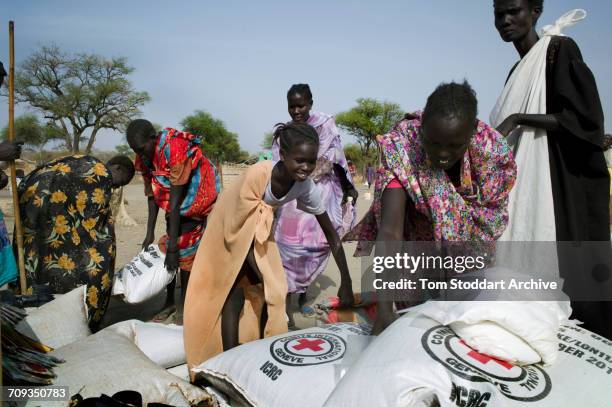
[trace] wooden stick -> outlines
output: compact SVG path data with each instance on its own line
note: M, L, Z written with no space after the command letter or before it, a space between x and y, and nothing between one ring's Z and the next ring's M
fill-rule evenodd
M27 294L23 242L23 232L21 222L19 206L19 200L17 190L16 166L14 160L9 163L11 175L11 182L14 213L14 217L17 245L18 259L18 263L20 275L20 287L22 296ZM14 43L14 21L9 21L9 51L10 55L9 76L9 126L8 141L13 142L15 137L14 132L14 84L15 66Z

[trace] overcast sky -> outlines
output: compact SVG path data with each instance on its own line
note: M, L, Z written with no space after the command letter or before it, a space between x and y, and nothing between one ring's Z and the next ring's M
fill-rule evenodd
M163 126L179 126L180 121L195 110L202 109L223 120L229 130L237 133L243 149L256 153L265 132L278 122L290 120L286 110L286 92L292 83L309 83L314 95L314 109L333 114L352 108L359 97L371 97L398 103L406 110L420 108L438 83L445 81L468 79L478 94L480 117L486 121L511 67L518 58L513 46L502 42L493 26L492 1L475 0L329 1L294 2L280 1L113 1L44 1L20 0L3 2L0 24L0 58L8 68L8 20L15 20L16 56L18 64L41 45L55 43L64 51L94 53L109 57L125 56L135 71L130 77L136 89L149 91L152 101L142 108L144 117ZM607 119L612 112L612 80L610 73L612 30L609 18L612 13L612 2L597 0L571 1L547 1L539 25L548 24L570 9L579 7L588 10L587 19L566 31L580 46L585 59L595 74ZM107 132L99 134L95 148L109 151L123 141L123 134ZM7 98L0 99L0 126L7 124ZM26 106L18 106L17 115L25 112Z

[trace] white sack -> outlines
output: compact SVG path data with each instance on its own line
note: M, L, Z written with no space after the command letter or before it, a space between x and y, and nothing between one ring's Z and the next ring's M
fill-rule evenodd
M125 302L134 304L143 302L153 297L162 291L171 282L174 277L174 273L169 273L164 266L165 256L159 249L158 245L150 245L147 250L143 250L119 271L115 273L112 291L112 295L122 295Z
M444 407L469 406L487 407L528 406L548 407L571 406L607 407L612 405L612 343L576 326L564 326L559 330L557 344L560 351L555 365L545 366L538 364L520 367L480 354L465 344L451 329L423 316L415 317L410 313L396 321L374 340L339 383L326 402L325 407L349 407L372 406L383 407L437 405Z
M37 308L30 308L27 310L28 314L16 327L19 332L48 346L54 348L58 348L84 338L92 334L88 325L87 309L85 301L86 290L86 286L80 286L65 294L61 295L56 295L55 299Z
M98 397L102 393L110 395L123 390L135 390L143 395L143 405L153 402L161 402L176 406L186 406L210 399L209 395L203 390L170 374L147 358L130 339L118 331L125 331L126 323L121 323L54 351L52 355L65 360L66 362L53 369L57 376L53 386L68 386L72 395L82 389L80 393L83 397ZM49 405L63 405L67 403L63 402Z
M369 326L354 324L341 323L296 331L244 344L214 357L193 370L197 378L201 375L216 388L230 397L232 406L255 406L268 407L305 406L314 407L321 406L334 388L338 381L369 343Z
M555 301L466 301L462 302L448 301L429 301L411 310L412 313L421 314L443 325L450 325L461 338L469 345L483 353L518 364L532 364L542 361L546 364L553 364L557 356L557 342L556 335L560 326L567 323L571 312L569 304ZM537 355L527 350L525 345L532 349Z
M169 368L184 364L186 363L183 335L183 327L173 324L167 325L151 322L147 323L138 321L134 323L135 337L134 336L135 343L142 352L146 355L156 364L164 368Z

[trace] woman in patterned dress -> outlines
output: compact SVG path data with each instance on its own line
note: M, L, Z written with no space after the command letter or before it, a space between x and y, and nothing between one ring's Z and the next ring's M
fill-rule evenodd
M504 138L495 130L477 119L477 99L468 82L461 84L452 83L440 85L429 97L424 111L415 113L397 124L390 133L377 137L382 150L382 162L377 174L374 199L371 208L360 223L344 237L344 241L358 241L356 256L368 255L376 242L427 241L495 241L503 232L508 220L507 204L508 196L516 177L516 166L511 152ZM378 334L395 319L392 302L380 301L372 334Z
M18 188L20 212L24 229L24 245L26 276L28 291L32 291L33 284L48 285L52 293L63 294L82 284L87 284L86 301L90 328L95 331L106 310L110 296L115 262L115 237L110 205L112 189L128 184L136 171L132 162L127 156L116 156L104 164L92 156L75 156L61 158L42 165L26 176Z

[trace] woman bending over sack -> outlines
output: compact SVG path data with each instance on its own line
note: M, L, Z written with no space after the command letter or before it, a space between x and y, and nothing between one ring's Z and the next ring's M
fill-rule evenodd
M511 152L504 138L495 130L477 118L477 99L468 82L462 84L452 83L440 85L428 98L424 111L415 113L397 124L391 132L378 137L382 152L382 166L377 175L373 203L365 217L343 240L348 241L359 241L355 256L369 255L375 242L412 241L494 241L502 234L508 221L507 202L516 177L516 166ZM394 319L393 302L380 301L372 334L380 334Z
M110 203L113 189L129 184L136 171L131 160L125 156L115 156L105 164L93 157L73 155L54 160L37 168L26 176L18 187L20 213L24 230L24 245L26 280L30 291L34 285L48 284L52 293L63 294L83 284L87 284L86 301L90 329L96 331L105 312L110 298L115 263L116 245Z
M184 319L184 340L188 366L192 368L221 352L243 343L283 333L288 329L285 308L285 298L287 294L287 282L280 255L274 239L273 228L275 209L295 200L299 209L315 216L328 241L341 273L341 286L338 294L345 305L352 304L353 295L350 277L340 239L329 218L317 187L310 176L316 166L319 138L314 128L304 123L290 123L278 126L274 135L280 146L280 161L273 165L271 161L262 161L252 166L222 193L209 217L207 227L193 263L192 273L187 290Z

